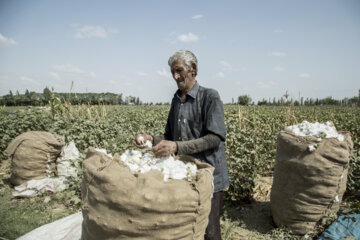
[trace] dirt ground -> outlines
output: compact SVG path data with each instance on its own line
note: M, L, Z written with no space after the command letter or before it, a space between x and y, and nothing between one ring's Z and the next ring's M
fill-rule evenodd
M248 204L243 204L234 208L230 208L225 219L222 224L225 229L225 231L228 230L228 233L225 232L225 239L237 240L244 239L250 240L267 239L272 239L269 233L276 227L272 220L270 204L270 194L272 182L272 177L260 177L260 175L257 179L252 197L253 197L254 201Z
M246 205L241 206L234 210L229 214L229 218L236 223L232 228L231 231L227 239L237 240L244 239L252 240L265 239L271 239L269 232L275 228L271 215L270 202L254 202L254 203Z

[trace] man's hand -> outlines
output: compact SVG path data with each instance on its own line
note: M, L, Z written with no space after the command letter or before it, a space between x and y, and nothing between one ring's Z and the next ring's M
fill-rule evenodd
M176 142L172 141L165 140L161 140L157 145L152 148L152 151L156 157L165 157L177 152L177 146Z
M137 134L135 139L134 141L134 145L139 148L145 148L145 144L148 139L152 144L153 142L153 137L151 135L145 134Z

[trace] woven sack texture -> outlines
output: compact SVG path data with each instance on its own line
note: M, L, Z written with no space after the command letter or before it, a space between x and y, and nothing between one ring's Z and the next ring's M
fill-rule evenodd
M12 159L10 182L16 186L33 179L41 179L47 177L55 172L56 167L55 162L61 151L64 146L64 139L60 136L46 132L36 131L30 131L20 135L14 139L13 139L4 152L4 154Z
M105 154L98 152L94 148L89 148L83 166L84 175L82 185L82 209L83 215L82 240L101 239L142 239L146 240L179 239L203 239L208 222L208 218L211 207L211 199L213 191L213 167L189 156L179 156L180 160L194 162L198 168L196 178L191 183L186 180L169 179L167 182L163 181L163 173L155 170L140 174L132 173L129 168L122 162L117 154L112 159Z
M340 141L335 138L326 138L319 142L316 137L305 137L297 136L290 131L285 129L279 133L277 141L277 149L274 173L274 178L270 197L272 214L275 223L279 226L285 226L289 228L296 234L304 234L309 231L314 229L316 223L325 215L329 213L338 211L346 186L349 161L354 146L349 133L341 133L345 135L345 141ZM317 144L315 151L310 152L307 146Z

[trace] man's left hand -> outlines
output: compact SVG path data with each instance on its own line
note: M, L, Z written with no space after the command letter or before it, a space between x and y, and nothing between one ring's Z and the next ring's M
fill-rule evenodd
M152 148L152 152L154 153L156 157L163 157L171 155L172 153L176 153L177 151L177 146L176 142L172 141L165 140L161 140L157 145Z

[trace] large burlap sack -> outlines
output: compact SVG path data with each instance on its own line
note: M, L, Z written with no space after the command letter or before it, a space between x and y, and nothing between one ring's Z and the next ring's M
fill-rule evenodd
M180 239L203 239L208 222L208 217L211 207L211 199L213 191L213 167L190 157L184 156L179 157L184 161L190 161L196 163L198 170L195 181L169 179L167 182L163 181L163 174L159 171L151 171L138 175L131 172L129 168L121 161L118 154L112 159L105 154L89 147L86 159L83 163L83 169L84 175L82 185L82 209L83 215L82 240L115 239L159 240Z
M283 130L278 134L274 177L270 199L273 218L276 225L289 227L296 234L304 234L314 228L316 224L325 214L338 211L346 186L349 160L352 153L353 143L349 133L343 133L346 139L342 142L335 138L324 138L321 142L317 142L317 138L312 136L306 137L297 136L289 130ZM309 151L308 146L316 144L318 146L313 152Z
M4 152L4 154L12 158L11 175L10 181L15 185L19 185L29 180L40 179L50 176L55 170L55 162L60 153L64 143L63 137L46 132L36 131L30 131L20 135L13 140L12 141Z

